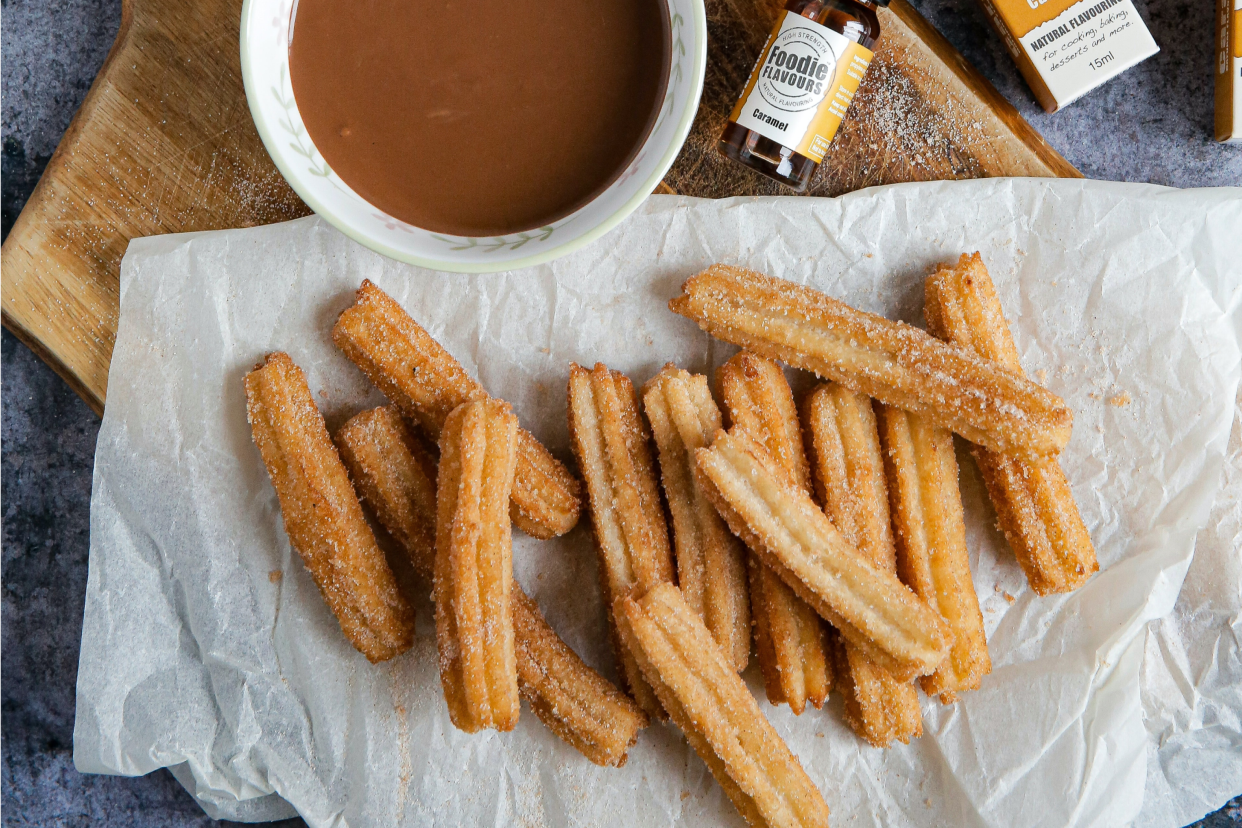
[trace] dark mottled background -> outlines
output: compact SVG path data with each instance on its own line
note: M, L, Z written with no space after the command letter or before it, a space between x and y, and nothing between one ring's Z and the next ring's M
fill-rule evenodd
M98 418L44 365L5 330L2 347L2 424L3 592L0 670L4 673L0 743L4 824L15 826L204 826L213 824L165 770L137 779L78 775L71 760L75 681L87 567L89 495ZM924 14L1007 96L1056 148L1089 177L1186 187L1242 184L1242 147L1223 147L1212 142L1212 3L1207 0L1137 0L1163 52L1059 113L1048 115L1039 110L974 0L914 0ZM3 123L2 220L6 236L104 59L120 21L120 0L3 0L0 36ZM1201 828L1242 828L1241 796L1197 825Z

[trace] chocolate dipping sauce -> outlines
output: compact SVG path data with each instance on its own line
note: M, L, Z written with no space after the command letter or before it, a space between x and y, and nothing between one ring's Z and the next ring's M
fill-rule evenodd
M668 80L669 14L665 0L512 0L497 5L457 0L298 0L289 48L291 79L299 111L312 140L331 168L364 199L397 219L434 231L463 236L492 236L544 226L576 210L609 185L632 159L656 119Z

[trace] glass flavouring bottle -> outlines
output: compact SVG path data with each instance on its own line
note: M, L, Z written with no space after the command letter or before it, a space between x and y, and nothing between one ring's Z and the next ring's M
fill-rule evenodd
M806 190L815 168L822 161L872 57L871 48L881 35L876 4L888 6L887 0L790 0L778 19L719 140L718 150L728 157L801 192Z

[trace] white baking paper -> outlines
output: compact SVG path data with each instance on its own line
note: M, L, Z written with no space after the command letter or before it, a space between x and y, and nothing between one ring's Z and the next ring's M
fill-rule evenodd
M495 394L512 402L525 425L568 462L564 402L568 363L604 361L641 384L668 360L703 373L733 352L665 308L685 278L714 261L743 265L816 287L859 307L919 324L923 278L930 266L979 249L992 273L1027 369L1068 400L1076 412L1074 436L1062 459L1098 551L1102 572L1071 596L1034 596L999 533L970 455L959 451L973 568L995 668L982 687L948 708L924 698L924 737L883 751L866 746L842 724L839 699L801 716L760 703L829 801L835 825L1076 826L1181 826L1242 790L1242 564L1238 560L1242 450L1235 432L1242 288L1242 193L1066 181L996 180L891 186L829 200L798 198L700 200L657 196L602 240L559 261L525 271L476 276L438 274L386 260L313 218L263 228L135 240L122 263L120 324L95 466L89 577L78 688L74 760L81 771L135 775L168 765L211 815L258 821L300 813L311 826L458 825L741 825L719 788L671 725L647 728L623 769L597 769L549 733L527 709L513 734L464 735L450 725L437 677L430 605L420 590L416 646L392 662L372 667L348 645L284 534L277 502L246 425L241 377L269 350L287 350L302 367L331 427L382 398L331 344L328 330L364 277L386 289ZM581 528L554 542L515 537L516 575L568 643L607 675L615 677L589 534ZM749 686L763 696L753 663Z

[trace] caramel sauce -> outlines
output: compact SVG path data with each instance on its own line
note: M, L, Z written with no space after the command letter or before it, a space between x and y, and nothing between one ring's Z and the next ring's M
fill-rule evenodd
M298 0L291 31L290 70L296 102L311 139L332 169L363 198L392 217L428 230L462 236L494 236L544 226L576 210L612 183L632 160L651 129L663 100L669 72L669 16L665 0L509 0L499 6L448 0Z

